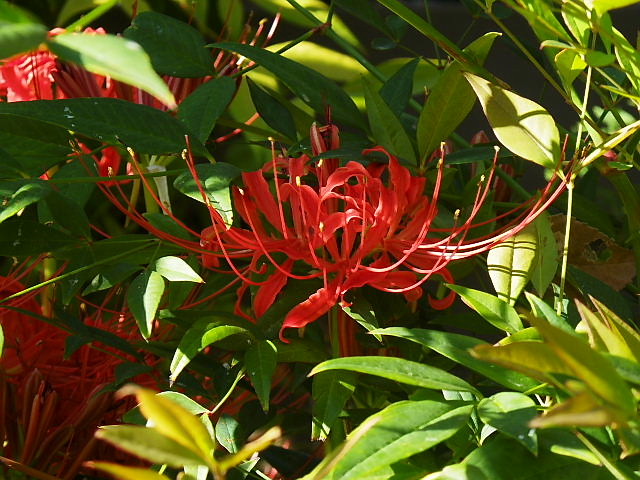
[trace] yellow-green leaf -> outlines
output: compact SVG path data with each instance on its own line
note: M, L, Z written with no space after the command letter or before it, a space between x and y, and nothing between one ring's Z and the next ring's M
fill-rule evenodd
M592 0L591 2L593 7L599 16L603 15L605 13L610 10L621 8L632 5L638 3L638 0Z
M585 391L548 410L545 415L532 420L531 425L536 428L551 427L566 427L570 426L599 427L609 425L619 417L611 407L604 406L592 395L589 392Z
M87 466L106 472L121 480L169 480L169 477L154 471L148 468L130 467L108 462L88 462Z
M507 148L518 156L553 169L560 160L559 132L553 119L543 107L532 101L514 93L471 73L464 73L481 103L486 116L498 140Z

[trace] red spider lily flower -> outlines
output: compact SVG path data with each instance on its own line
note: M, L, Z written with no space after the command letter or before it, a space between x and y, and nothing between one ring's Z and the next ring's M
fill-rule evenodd
M344 301L348 291L367 285L383 291L402 293L412 302L422 295L421 285L435 274L452 283L453 278L447 267L449 262L481 253L525 228L563 191L564 182L557 189L558 179L550 183L537 201L533 201L528 210L490 236L468 240L468 234L473 228L490 222L473 223L487 197L493 180L494 168L481 185L466 220L449 229L435 229L432 224L437 215L444 165L443 160L439 162L436 179L430 197L425 194L426 178L414 176L381 146L363 151L364 155L376 152L386 155L389 164L374 163L366 167L354 161L340 167L336 161L321 160L314 165L306 154L297 158L274 158L272 165L274 184L272 189L263 171L242 173L243 188L234 188L233 195L236 211L247 226L227 226L221 215L209 204L213 225L202 232L201 246L210 252L204 256L206 264L224 257L245 284L259 285L256 313L261 314L274 302L277 294L290 279L322 278L324 286L290 311L286 317L280 333L281 340L286 329L303 327L326 313L336 304ZM325 136L316 127L311 136L317 153L327 147ZM453 292L442 300L429 299L434 308L446 308L455 300ZM264 273L264 265L272 265L273 273L263 282L254 281L251 274ZM235 264L238 259L249 259L249 267L242 271ZM193 161L189 161L192 174L197 177ZM335 148L337 142L331 133L331 146Z

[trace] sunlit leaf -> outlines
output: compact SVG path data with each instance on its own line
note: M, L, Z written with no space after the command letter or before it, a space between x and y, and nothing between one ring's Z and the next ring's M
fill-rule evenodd
M315 375L313 379L312 396L314 401L313 406L312 432L311 437L314 440L318 440L325 441L333 425L338 418L347 401L351 396L355 389L355 376L352 372L328 371Z
M146 339L150 338L154 321L160 301L164 292L165 284L163 278L159 273L152 271L140 273L131 284L127 292L127 303L138 324L142 336Z
M546 411L544 415L536 418L531 423L532 427L538 428L551 427L570 427L574 426L593 427L600 427L609 425L617 420L618 416L612 408L604 405L593 395L590 392L586 391L568 399Z
M527 396L520 393L510 392L500 392L488 398L483 399L478 405L478 413L481 420L518 441L535 455L537 454L538 448L537 436L535 430L528 425L537 415L537 410L535 402Z
M328 360L316 366L309 374L310 376L321 372L335 370L344 370L373 375L406 384L429 389L442 389L456 391L464 391L476 393L476 389L465 381L441 369L420 363L393 357L375 357L347 357Z
M598 15L602 15L610 10L621 8L632 5L638 3L638 0L593 0L590 2Z
M518 156L550 168L554 168L560 160L559 132L553 119L545 109L536 103L505 89L478 76L468 73L464 74L471 85L482 105L486 116L498 140L507 148Z
M223 413L216 424L215 431L217 441L230 453L235 453L239 451L243 435L241 434L242 427L238 421L229 415Z
M522 323L515 309L508 303L504 300L482 291L469 288L458 285L446 285L452 290L459 294L462 300L470 307L476 311L486 320L497 328L510 333L515 333L523 328Z
M52 192L48 183L40 181L33 181L33 182L22 184L15 182L4 182L0 183L0 196L4 199L0 206L0 223L16 214L26 207L37 202Z
M169 281L176 282L188 282L203 283L204 281L193 269L189 264L179 257L171 256L167 256L157 259L154 266L154 271L161 275Z
M153 69L148 55L138 43L113 35L105 35L85 33L66 33L49 38L48 44L51 51L65 61L76 64L93 73L109 76L114 79L131 85L147 92L154 96L170 108L175 107L176 103L173 95L164 81Z
M559 255L556 238L552 229L548 213L545 213L537 218L533 225L535 225L535 232L537 237L536 244L536 253L534 263L531 274L531 282L539 295L543 296L549 286L554 279L559 263L558 259Z
M131 467L107 462L98 461L94 462L89 462L87 466L106 472L121 480L169 480L169 477L145 467Z

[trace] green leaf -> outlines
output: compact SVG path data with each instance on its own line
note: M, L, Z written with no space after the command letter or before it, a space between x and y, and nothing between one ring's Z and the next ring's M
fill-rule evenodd
M559 264L558 257L558 250L555 236L552 230L548 212L546 212L534 221L536 237L536 253L531 275L531 281L537 293L541 296L543 296L555 276Z
M514 305L518 297L530 279L532 272L535 267L535 260L539 249L537 229L533 223L516 235L491 248L487 256L487 266L492 283L500 299Z
M157 259L154 266L154 271L158 273L170 282L187 282L204 283L204 280L195 272L191 266L186 263L183 259L173 256L167 256Z
M465 381L441 369L427 365L395 357L347 357L328 360L316 366L309 374L311 376L321 372L335 370L346 370L373 375L406 384L429 389L438 389L479 393L476 389Z
M141 426L125 425L101 426L96 433L96 437L106 441L128 452L153 463L164 464L174 467L179 468L185 465L206 465L198 454L162 434L155 429Z
M412 96L414 76L421 59L415 58L404 65L387 80L379 91L380 96L396 116L400 119L403 112L407 106Z
M573 334L575 331L564 318L556 313L554 309L541 299L532 294L525 292L525 295L531 306L533 314L538 317L546 319L552 325Z
M362 127L362 117L355 104L340 87L319 73L305 66L288 59L280 55L249 45L227 42L210 45L216 48L220 48L236 52L251 59L271 72L290 89L317 112L323 112L327 106L331 107L332 117L335 121L357 127Z
M248 334L247 330L241 327L232 325L225 325L226 319L222 319L217 322L212 322L210 318L205 318L198 321L190 328L186 332L180 342L172 359L170 366L170 381L174 382L178 376L182 371L198 353L211 344L235 334Z
M62 248L77 244L78 240L54 228L32 221L19 218L14 218L0 224L0 256L11 257L15 256L20 257L25 256L36 255L47 252L53 252Z
M572 265L568 265L568 278L573 286L580 290L585 295L590 295L606 305L619 316L624 319L631 319L636 318L626 298L607 284Z
M100 271L91 281L87 287L83 290L82 295L87 295L99 291L108 289L121 282L140 270L140 266L127 263L118 263L116 264L103 266Z
M228 225L231 225L233 218L233 211L229 189L229 186L236 177L240 175L240 169L233 165L227 163L219 162L215 164L197 165L196 169L198 176L210 202L220 214ZM198 188L198 184L189 171L187 171L176 178L173 185L180 192L200 202L204 202L202 194Z
M611 405L617 407L623 415L631 415L635 410L635 401L632 393L628 386L617 373L612 365L598 352L594 350L580 338L555 327L542 320L531 318L533 325L537 328L558 357L573 373L578 378L585 382L590 388L592 392Z
M583 72L587 65L579 54L579 53L573 50L566 49L559 52L554 58L556 65L558 74L563 83L565 88L569 88L580 74Z
M4 182L0 183L0 198L2 198L0 205L0 223L15 215L28 206L37 202L51 193L51 189L48 183L37 180L25 184L14 182Z
M532 101L516 94L473 74L465 73L467 79L471 85L482 105L485 114L497 138L504 146L517 155L521 157L549 168L554 168L560 160L559 132L553 119L544 108Z
M138 43L113 35L105 35L84 33L66 33L49 38L48 44L51 51L63 60L76 64L93 73L108 76L114 79L144 90L155 97L170 108L176 107L175 98L162 78L153 70L149 57Z
M350 372L332 371L327 371L315 375L313 379L312 389L313 407L312 430L311 436L312 440L318 440L322 441L326 440L331 429L338 418L347 401L351 396L355 389L355 385L356 375Z
M153 426L154 430L176 442L182 446L198 454L205 465L211 464L215 445L206 428L199 418L173 401L168 397L158 395L150 390L134 386L131 393L135 393L139 403L140 410Z
M527 396L520 393L510 392L500 392L489 398L482 399L478 405L478 413L482 421L520 442L524 446L536 456L539 448L535 429L529 427L529 422L537 416L537 410L535 402Z
M414 149L410 139L403 126L392 110L383 99L372 87L367 80L363 78L363 83L366 105L366 109L370 127L376 142L387 148L391 153L412 163L415 164L416 160Z
M452 405L446 403L427 400L428 401L406 401L394 403L366 420L349 435L347 442L352 438L359 438L356 442L337 456L334 464L324 479L329 480L339 480L374 479L378 471L393 464L416 454L427 450L449 438L466 425L473 408L470 404L451 410ZM316 468L316 472L323 470L329 462L325 461Z
M447 67L430 93L420 115L416 132L420 157L424 160L452 133L467 116L473 107L476 98L472 89L462 74L464 67L461 63L456 61ZM464 51L474 56L479 63L483 64L498 33L492 32L481 37L468 46Z
M131 147L138 153L161 154L180 152L185 148L184 137L188 132L180 122L167 113L151 107L113 98L73 98L75 99L33 101L25 102L0 103L0 122L24 122L28 120L37 120L61 127L100 141L117 145L124 144ZM195 148L205 148L195 144Z
M199 140L204 143L208 138L212 131L218 119L224 112L231 101L236 91L236 83L231 77L220 77L206 82L201 85L180 103L177 116L196 137Z
M202 77L212 75L214 59L206 46L206 42L200 33L195 28L184 22L153 11L141 12L134 18L130 26L124 31L124 36L140 44L149 55L154 68L158 73L177 77Z
M106 462L99 461L97 462L88 462L89 466L108 473L121 480L171 480L166 476L146 467L142 468L138 467L132 467Z
M168 399L172 402L180 406L185 410L189 412L194 415L201 415L209 412L210 411L186 395L179 392L171 391L164 391L156 394L157 396Z
M277 349L274 343L269 340L262 340L254 343L247 350L244 357L246 370L262 407L265 412L269 410L269 399L271 388L272 379L277 365Z
M91 234L91 229L89 220L83 208L73 199L54 191L47 196L44 203L39 204L40 221L47 224L51 221L54 225L58 225L78 237L90 238Z
M447 287L459 294L464 303L476 311L486 320L497 328L512 334L522 329L523 325L514 307L505 301L485 292L457 285L447 284Z
M392 327L387 329L374 330L371 334L388 335L409 340L424 346L468 368L481 374L510 389L526 391L536 387L538 383L529 378L511 370L476 359L468 352L479 345L491 346L485 342L476 338L453 333L421 329L409 329L401 327Z
M590 298L605 322L621 339L628 348L635 361L640 364L640 334L630 325L619 317L603 303L594 298Z
M638 3L638 0L592 0L591 4L593 8L599 16L601 16L610 10L621 8L632 5Z
M222 414L218 420L215 427L216 439L229 453L236 453L240 450L242 439L243 441L242 429L240 423L228 414Z
M37 48L40 44L46 40L48 31L45 26L34 23L8 23L0 20L0 58L5 59L20 53L27 52Z
M160 301L164 292L165 283L162 277L159 273L152 271L148 271L142 273L136 277L131 284L127 292L127 302L132 313L136 319L142 336L146 339L150 337L152 330L153 324Z
M297 139L295 123L291 112L274 97L247 77L246 79L254 105L261 118L273 129L285 135L292 140Z

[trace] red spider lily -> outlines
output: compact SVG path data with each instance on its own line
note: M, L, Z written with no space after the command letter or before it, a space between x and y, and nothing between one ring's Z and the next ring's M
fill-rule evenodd
M206 264L213 265L223 257L244 283L260 286L253 305L258 316L268 309L289 279L303 280L321 277L323 286L287 314L280 335L287 329L303 327L326 313L336 304L343 301L350 290L367 285L386 292L402 293L412 302L422 295L421 285L435 273L451 283L454 279L447 268L449 262L479 254L524 229L563 191L564 183L554 179L525 212L490 236L469 240L468 235L473 228L506 217L510 212L488 222L473 223L490 191L494 169L479 187L469 214L463 223L456 217L455 227L448 229L435 229L432 224L437 215L444 165L443 160L439 162L436 179L430 197L425 194L426 178L414 176L381 146L363 151L364 156L378 151L388 157L388 164L373 163L367 167L353 161L340 168L335 160L321 160L314 165L306 154L298 158L274 157L271 167L274 177L272 189L263 171L242 173L243 188L234 188L233 195L236 211L247 226L228 226L212 205L208 204L213 224L202 232L201 246L211 252L203 256ZM312 131L315 155L326 149L321 130ZM434 308L446 308L455 300L452 292L444 300L429 299ZM252 278L252 274L263 274L270 264L274 270L266 281L258 282ZM238 259L249 259L249 267L242 271L235 265ZM331 149L337 146L336 130L330 131L334 138L329 142ZM193 161L189 161L192 174L197 177Z

